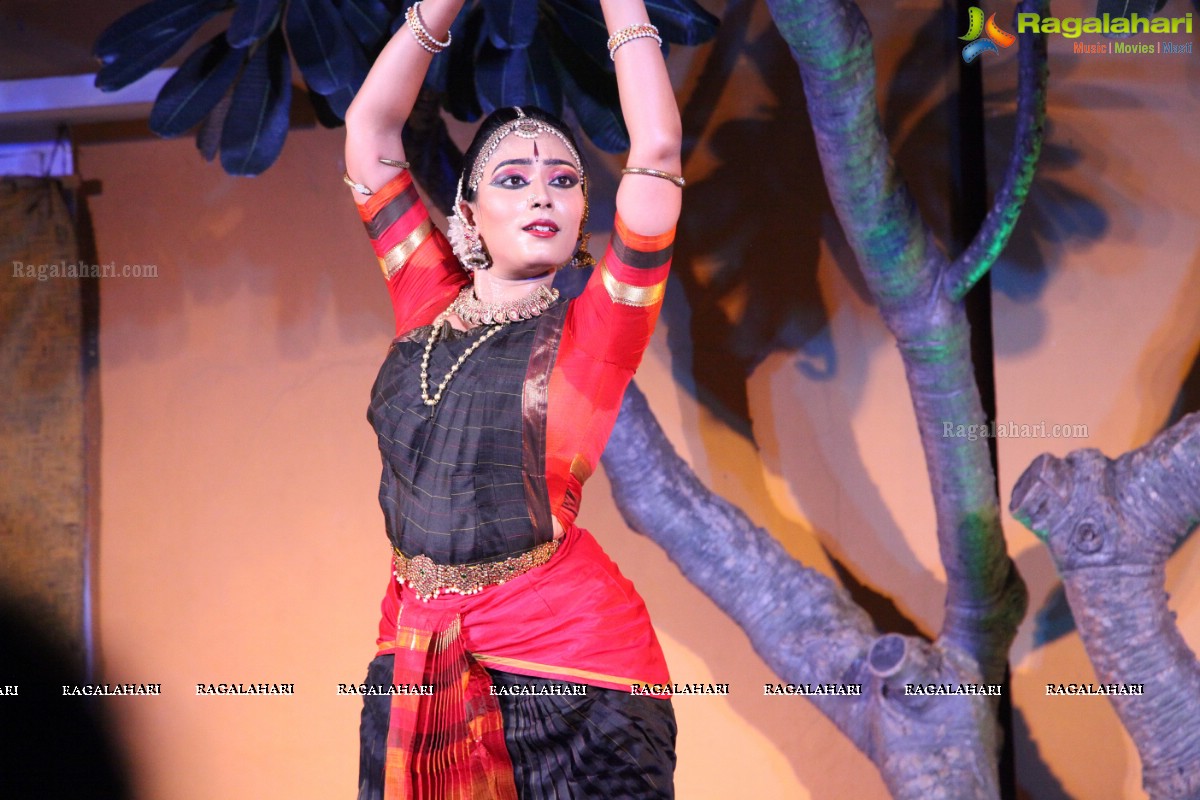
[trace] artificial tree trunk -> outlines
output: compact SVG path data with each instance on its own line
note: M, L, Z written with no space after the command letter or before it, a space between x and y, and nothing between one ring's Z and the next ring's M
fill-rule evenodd
M880 635L866 614L834 581L794 560L774 538L751 522L744 512L706 489L670 445L637 387L630 386L603 460L618 506L630 527L653 538L694 584L745 630L757 652L783 681L796 684L861 684L862 696L811 696L807 698L877 765L893 797L908 800L980 800L997 797L996 770L997 729L992 705L986 696L906 695L905 684L979 685L982 680L974 661L957 647L894 634Z
M1178 631L1164 586L1166 559L1200 520L1200 414L1189 415L1143 447L1111 461L1094 448L1076 451L1061 459L1045 454L1038 457L1016 482L1011 502L1012 513L1047 543L1062 579L1083 642L1101 685L1142 686L1142 695L1110 694L1109 698L1138 749L1142 761L1144 787L1154 800L1200 798L1200 665Z
M979 664L985 679L994 683L1002 678L1009 648L1026 604L1025 588L1005 550L994 478L986 440L944 436L945 431L986 422L970 360L969 333L963 298L1002 251L1026 197L1043 138L1046 63L1044 38L1028 36L1021 41L1018 122L1012 154L994 205L976 239L959 259L951 263L935 244L890 156L877 112L871 35L857 5L847 0L768 0L769 8L800 69L822 166L833 205L886 325L895 337L904 363L934 497L939 549L947 575L946 613L939 639L966 652ZM1046 11L1046 2L1024 2L1017 12Z

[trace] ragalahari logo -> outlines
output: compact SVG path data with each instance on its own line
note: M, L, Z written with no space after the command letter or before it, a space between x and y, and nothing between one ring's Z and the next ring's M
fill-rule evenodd
M1001 29L995 21L995 14L990 15L984 23L984 11L978 6L969 8L969 28L966 34L960 37L961 40L969 42L962 51L962 57L966 63L970 63L985 52L999 52L999 48L1006 48L1012 45L1016 40L1016 36Z

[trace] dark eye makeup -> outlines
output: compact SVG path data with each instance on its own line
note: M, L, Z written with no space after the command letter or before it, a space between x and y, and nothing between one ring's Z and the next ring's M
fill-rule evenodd
M497 175L490 181L490 185L500 188L509 189L519 189L530 185L530 179L520 172L508 172ZM562 189L570 189L580 184L579 178L573 173L563 172L552 177L548 182L549 186Z

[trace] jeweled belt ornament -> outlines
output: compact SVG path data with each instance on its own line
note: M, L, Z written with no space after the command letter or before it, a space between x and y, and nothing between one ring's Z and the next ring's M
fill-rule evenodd
M451 565L437 564L424 554L409 558L393 547L394 576L401 586L407 585L416 593L419 599L426 602L444 594L473 595L488 587L502 584L548 562L560 546L560 540L553 540L537 546L526 552L500 561L479 564Z

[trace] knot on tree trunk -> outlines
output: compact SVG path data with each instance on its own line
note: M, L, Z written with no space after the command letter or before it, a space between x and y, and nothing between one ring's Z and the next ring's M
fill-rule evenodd
M867 670L872 680L868 713L872 720L868 754L877 763L894 798L930 800L999 797L995 765L1000 733L994 716L999 687L984 684L973 660L956 646L888 633L874 640L867 654Z

